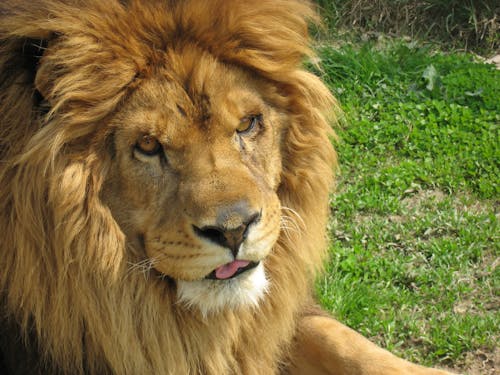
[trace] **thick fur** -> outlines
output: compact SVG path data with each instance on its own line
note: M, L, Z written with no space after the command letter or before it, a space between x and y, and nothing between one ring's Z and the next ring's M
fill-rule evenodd
M333 135L324 114L334 107L334 100L320 80L302 68L303 58L312 54L307 45L307 23L316 17L305 1L279 0L140 1L62 0L19 1L11 0L0 3L0 226L3 238L0 246L0 289L5 336L18 341L22 352L33 359L32 373L109 374L277 374L286 370L303 335L292 341L305 308L311 304L312 283L324 260L328 194L331 189L336 158L328 137ZM265 295L250 296L251 302L204 310L190 304L196 298L179 292L176 278L160 276L152 263L139 270L150 242L132 237L121 207L129 203L112 197L130 193L131 186L119 186L113 164L117 151L115 135L122 130L117 118L125 125L132 119L120 117L135 95L160 74L172 70L172 82L182 75L185 64L204 72L210 69L237 69L237 77L253 77L269 90L266 94L285 125L278 134L280 142L273 145L280 158L275 182L270 183L283 209L280 215L285 225L264 262L267 281L258 276ZM130 205L144 193L136 189ZM4 341L3 353L11 352ZM180 113L189 116L189 112L181 108Z
M139 1L124 5L117 1L77 1L4 2L0 9L1 63L0 96L2 163L0 167L0 225L3 235L0 263L0 284L9 317L15 320L24 334L36 337L44 359L66 373L103 373L110 371L118 374L277 373L294 332L295 317L308 299L311 282L323 259L328 192L331 186L334 155L328 140L329 129L322 112L332 104L332 98L318 79L300 69L303 56L308 53L306 35L307 19L313 16L311 10L300 2L264 1L254 4L244 1ZM161 51L194 41L201 48L225 63L238 65L275 82L289 96L287 109L293 121L286 137L279 195L283 206L293 208L304 220L308 230L281 236L270 257L267 268L272 282L267 296L257 309L226 311L206 319L176 303L176 294L169 282L129 270L129 264L137 261L128 249L125 236L99 195L108 170L105 152L106 121L154 66ZM50 113L44 113L37 91L50 103Z

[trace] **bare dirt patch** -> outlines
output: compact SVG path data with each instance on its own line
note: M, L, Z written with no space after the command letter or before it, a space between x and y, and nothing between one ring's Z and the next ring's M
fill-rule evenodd
M467 353L463 365L458 368L450 369L450 370L459 372L464 374L471 375L500 375L500 349L496 348L493 352L484 352L480 350L471 353Z
M500 209L500 202L496 200L485 201L481 201L467 193L461 192L450 195L438 189L426 190L416 190L410 189L407 191L407 195L402 201L403 206L408 210L418 212L424 208L430 208L431 205L441 203L449 199L453 207L459 212L467 212L473 214L480 214L493 210L498 218Z
M413 195L407 197L402 200L403 205L410 210L417 210L423 206L427 203L432 202L437 203L441 202L445 200L447 196L447 194L440 190L436 189L437 190L422 190L418 191Z

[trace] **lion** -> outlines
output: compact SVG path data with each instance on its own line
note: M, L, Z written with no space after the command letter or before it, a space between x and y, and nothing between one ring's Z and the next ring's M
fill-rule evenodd
M326 224L336 162L329 115L336 102L319 78L303 69L303 59L312 56L307 33L308 24L317 20L312 4L298 0L177 0L45 0L33 1L5 0L0 5L0 223L3 239L0 246L1 374L446 374L407 362L378 347L315 307L312 285L326 257Z

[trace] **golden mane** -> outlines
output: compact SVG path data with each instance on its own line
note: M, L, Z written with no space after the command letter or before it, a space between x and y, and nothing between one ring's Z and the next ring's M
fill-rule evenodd
M311 301L312 282L324 259L328 194L332 184L335 155L328 138L332 133L324 115L335 104L331 95L318 78L302 69L303 59L313 54L308 47L307 24L317 19L309 3L298 0L262 0L257 2L214 0L160 1L42 0L34 2L9 0L0 3L0 227L4 238L0 246L0 319L21 333L31 351L41 354L43 366L65 373L170 374L267 374L278 373L286 363L298 316ZM304 220L304 229L297 233L282 233L268 261L272 288L256 310L230 311L206 318L175 303L175 287L163 280L129 272L130 252L124 234L99 196L109 166L105 153L108 131L106 121L142 80L154 71L160 52L193 44L225 63L239 66L273 82L290 99L287 111L292 119L283 144L283 168L278 192L282 205L296 211Z

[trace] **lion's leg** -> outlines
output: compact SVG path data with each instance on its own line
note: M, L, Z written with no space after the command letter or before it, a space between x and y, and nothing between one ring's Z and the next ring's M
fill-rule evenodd
M292 375L409 375L444 375L449 373L441 370L431 369L416 365L395 356L389 352L377 346L353 330L331 318L317 315L309 315L301 318L294 344L294 350L291 357L291 366L288 372Z

